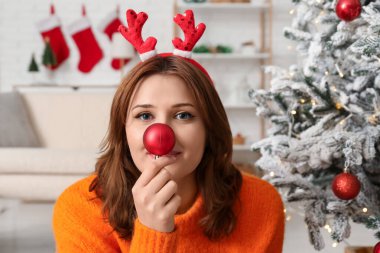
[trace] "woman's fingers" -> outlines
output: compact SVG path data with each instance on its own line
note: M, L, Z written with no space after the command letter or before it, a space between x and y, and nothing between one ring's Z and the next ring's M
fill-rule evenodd
M156 175L162 168L175 162L176 158L173 156L163 156L151 162L149 167L144 168L144 170L141 175L136 182L135 186L138 187L143 187L147 185Z
M170 180L157 192L156 197L163 205L166 205L176 192L178 187L176 182L172 180Z
M172 215L173 216L175 215L181 203L181 197L179 195L175 194L166 204L163 208L163 211Z
M157 176L153 177L149 184L144 186L146 189L147 187L147 191L152 194L155 194L160 191L163 186L168 183L169 180L171 180L171 174L164 168L163 168L155 175Z

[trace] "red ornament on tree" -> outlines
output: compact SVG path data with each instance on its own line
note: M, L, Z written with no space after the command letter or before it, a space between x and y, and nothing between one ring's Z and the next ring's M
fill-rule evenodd
M361 11L361 5L360 0L340 0L337 2L336 9L336 13L337 15L340 19L348 22L351 21L355 19L360 15Z
M173 148L175 144L175 135L173 130L168 125L159 123L155 123L148 127L145 132L143 138L143 142L146 149L151 153L157 156L167 155Z
M343 200L349 200L353 199L359 194L361 186L360 182L355 175L353 175L347 172L343 172L343 173L338 174L334 179L332 183L332 189L335 195L339 198Z
M380 253L380 242L378 242L374 247L373 253Z

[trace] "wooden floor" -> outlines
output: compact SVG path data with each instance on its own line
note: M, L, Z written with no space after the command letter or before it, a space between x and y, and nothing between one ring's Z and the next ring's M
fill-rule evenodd
M51 226L51 219L53 203L20 203L16 201L8 201L0 200L0 253L51 253L55 251L54 242ZM309 244L305 225L302 217L296 214L289 214L293 217L287 222L284 246L284 253L295 253L316 252L310 244ZM350 245L374 245L377 241L372 235L372 231L368 231L362 225L352 224L352 235L349 241ZM326 248L318 252L327 253L343 253L347 243L341 243L336 248L332 247L333 242L329 239L327 231L323 228L326 241ZM4 205L6 210L4 211Z

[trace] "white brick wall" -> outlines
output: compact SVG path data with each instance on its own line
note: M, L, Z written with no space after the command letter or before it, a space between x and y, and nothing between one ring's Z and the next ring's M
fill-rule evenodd
M171 42L173 29L172 19L173 15L173 0L106 1L94 0L90 1L58 0L54 1L40 0L19 0L15 1L7 0L0 0L0 91L9 91L14 84L46 83L69 84L116 84L119 80L121 74L110 67L110 44L107 37L96 29L100 21L120 3L121 11L131 7L138 11L144 10L150 16L143 30L143 37L151 35L158 39L157 49L160 52L173 50ZM52 1L55 5L57 14L61 19L63 31L70 50L70 58L58 70L50 74L40 65L44 45L41 37L36 28L36 22L47 17L49 13L49 6ZM67 27L81 16L81 3L86 3L87 15L92 23L93 30L105 55L102 61L88 74L83 74L76 69L79 59L79 51L67 31ZM237 47L235 38L240 37L242 41L255 37L256 30L250 28L257 19L256 14L242 16L238 13L233 14L226 20L218 13L214 13L211 20L207 22L208 29L200 42L211 43L223 42ZM292 56L287 49L288 42L283 38L281 30L285 24L290 24L290 16L288 12L290 8L290 1L274 0L274 24L273 28L274 63L284 66L294 61ZM238 82L236 75L241 74L244 68L226 66L211 71L216 77L220 71L229 72L227 80ZM27 71L28 66L33 52L34 52L41 71L34 76ZM241 73L234 73L239 69ZM227 35L225 31L231 31ZM203 21L200 17L199 22Z

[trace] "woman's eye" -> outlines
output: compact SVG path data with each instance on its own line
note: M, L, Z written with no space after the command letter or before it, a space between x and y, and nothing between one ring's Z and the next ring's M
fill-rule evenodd
M149 113L141 113L137 115L137 119L138 118L145 121L146 120L147 120L151 119L152 115Z
M186 120L184 119L189 119L193 118L193 115L187 112L181 112L183 113L178 113L176 116L177 119Z

